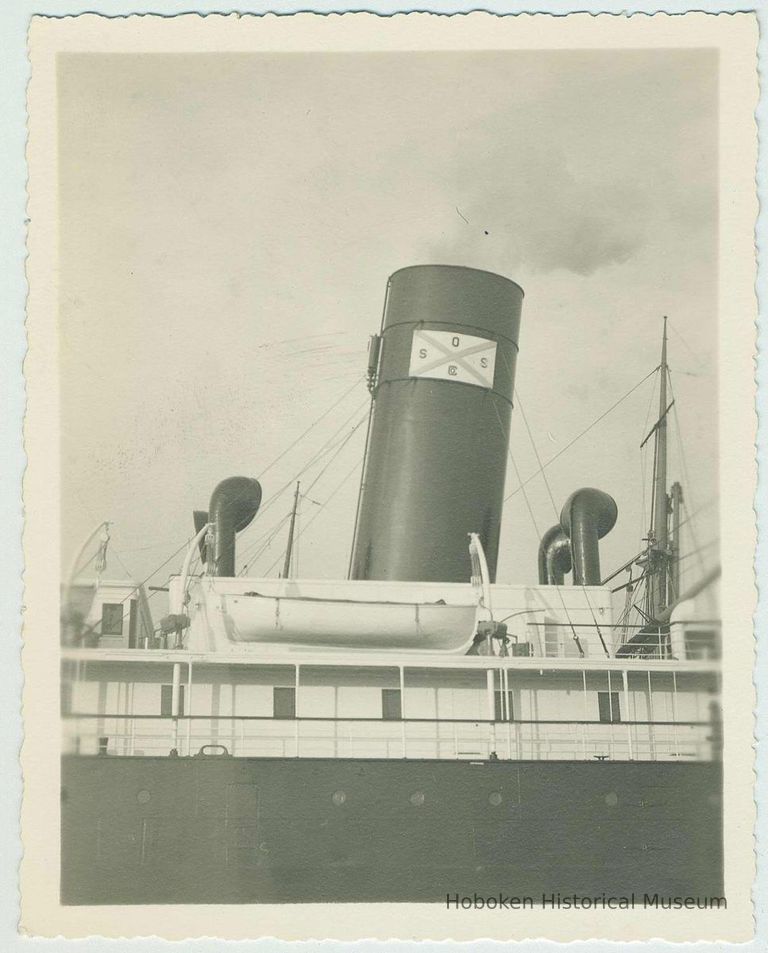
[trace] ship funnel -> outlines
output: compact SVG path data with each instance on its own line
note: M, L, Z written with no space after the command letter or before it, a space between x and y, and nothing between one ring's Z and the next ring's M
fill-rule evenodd
M523 291L517 284L499 275L464 267L431 265L405 268L390 276L379 344L370 349L369 380L373 396L371 426L362 479L350 571L353 579L461 582L469 580L471 569L466 542L469 533L477 533L487 557L491 581L495 580Z
M572 563L570 541L559 524L550 528L543 536L540 544L538 557L539 583L543 585L563 585L565 574L571 571Z
M573 565L573 585L599 585L601 580L598 540L605 536L614 526L618 515L617 505L611 496L599 490L591 488L584 488L574 492L567 500L561 512L561 528L571 541L571 554Z
M210 520L213 527L213 574L217 576L235 576L235 535L248 526L258 511L262 496L261 486L256 479L245 477L230 477L220 482L214 490L210 500L209 513L195 511L195 527L202 526Z

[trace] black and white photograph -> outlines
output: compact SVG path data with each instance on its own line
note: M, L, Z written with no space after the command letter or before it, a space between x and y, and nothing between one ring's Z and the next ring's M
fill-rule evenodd
M237 44L231 20L219 45L208 22L194 24L196 43L173 43L173 24L97 23L79 44L73 20L39 84L56 144L40 176L54 192L55 285L44 323L31 325L30 374L46 375L52 440L30 444L29 494L52 492L45 589L56 605L58 631L26 631L59 667L45 730L60 789L55 877L63 915L82 918L219 905L290 912L327 905L425 906L441 918L442 936L458 937L479 914L502 922L475 934L513 938L524 916L622 918L613 935L637 940L679 915L679 939L714 939L750 901L728 866L750 830L730 834L723 802L751 772L751 536L731 561L734 532L753 532L750 404L736 405L730 378L751 373L754 261L746 260L738 298L723 260L724 227L748 246L755 219L735 227L723 164L725 121L747 128L754 102L727 98L717 25L748 58L754 21L712 24L700 43L684 24L612 24L614 42L586 23L584 41L552 42L569 24L498 30L499 46L476 41L477 24L435 26L436 43L416 42L430 24L368 27L390 39L368 46L326 21L305 45ZM291 35L288 22L246 28ZM734 608L734 572L748 597ZM43 414L32 386L31 420ZM742 489L725 475L741 466Z

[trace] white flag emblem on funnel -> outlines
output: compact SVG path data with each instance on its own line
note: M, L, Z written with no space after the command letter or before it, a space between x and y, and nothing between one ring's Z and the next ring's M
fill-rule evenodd
M497 342L466 334L438 331L414 330L409 373L410 377L422 377L455 381L486 388L493 387Z

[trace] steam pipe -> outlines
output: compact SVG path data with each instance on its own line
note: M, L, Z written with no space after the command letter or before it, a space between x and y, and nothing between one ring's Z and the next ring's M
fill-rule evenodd
M602 491L591 488L583 488L574 492L567 500L561 512L561 530L571 539L571 554L573 565L573 585L600 585L601 579L598 541L606 535L614 526L618 515L617 505L612 497Z
M570 542L559 523L549 529L543 536L540 544L538 557L539 584L544 585L563 585L565 574L571 571L572 565Z
M230 477L219 483L214 490L210 501L208 518L214 529L214 541L212 558L213 574L217 576L231 577L235 575L235 534L247 527L256 514L261 503L262 491L258 480L246 477Z

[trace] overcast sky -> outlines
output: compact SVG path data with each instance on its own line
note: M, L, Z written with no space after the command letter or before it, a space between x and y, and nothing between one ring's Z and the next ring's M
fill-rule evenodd
M265 501L287 483L337 430L340 439L365 415L366 337L379 326L387 275L405 265L432 263L467 265L500 272L525 288L516 386L541 457L546 461L657 365L663 314L670 315L670 354L688 473L685 494L692 510L710 502L716 493L717 143L717 61L713 51L473 53L110 55L60 55L61 288L63 556L67 562L99 519L114 521L109 575L145 578L191 535L193 508L205 508L214 484L230 474L258 475L336 400L348 396L262 478ZM557 507L578 486L595 485L616 496L620 522L603 547L604 569L632 557L647 529L639 444L654 418L651 379L546 470ZM346 574L364 433L361 425L328 466L302 505L299 574L340 578ZM499 566L501 582L535 582L538 537L520 491L506 503ZM290 510L289 488L240 536L239 553L261 574L280 558L286 527L259 556L260 541ZM518 407L513 413L512 454L524 478L537 470L536 459ZM539 476L526 487L540 532L556 521L546 485ZM716 509L710 505L694 521L699 545L716 538ZM673 435L670 479L684 477L677 438ZM301 477L308 488L329 458ZM151 581L161 585L178 558ZM508 494L518 485L510 465Z

